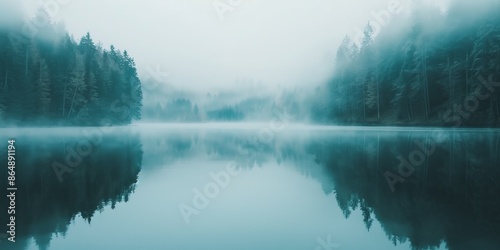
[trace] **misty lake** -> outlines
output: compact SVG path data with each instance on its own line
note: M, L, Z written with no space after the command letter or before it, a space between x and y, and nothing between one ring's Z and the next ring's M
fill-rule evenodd
M1 249L85 250L90 249L174 249L261 250L379 249L500 249L500 173L499 130L460 130L334 127L291 125L279 131L269 129L268 124L182 124L176 125L136 124L131 126L106 128L0 129L0 160L4 169L0 173L2 187L7 187L7 140L16 139L16 243L9 243L2 237ZM7 217L1 216L2 234L7 230ZM6 195L0 198L2 210L8 206Z

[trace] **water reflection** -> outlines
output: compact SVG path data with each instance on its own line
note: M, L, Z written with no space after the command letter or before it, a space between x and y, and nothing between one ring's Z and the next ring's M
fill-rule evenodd
M389 240L396 245L409 241L415 249L428 249L437 248L445 242L449 249L500 249L500 191L499 140L500 136L498 132L486 131L419 131L382 132L372 131L344 131L329 133L290 133L279 138L272 144L261 143L255 136L242 134L214 133L204 136L202 145L193 138L182 144L175 140L169 142L173 144L166 148L179 148L179 145L191 145L185 149L197 156L204 150L208 153L235 160L245 167L261 166L272 159L279 164L290 163L304 175L311 176L321 182L326 194L334 194L341 209L347 218L357 208L362 212L366 229L370 230L373 221L378 220L382 225ZM311 161L317 162L317 166L312 166Z
M339 205L347 217L356 208L362 209L364 216L367 229L375 218L380 221L388 237L395 244L410 241L412 246L418 249L426 249L436 247L445 241L449 249L500 249L500 199L497 193L500 193L499 138L499 133L451 132L436 140L434 132L402 132L398 133L361 133L354 137L341 137L310 145L310 152L316 155L316 160L325 166L335 184L334 191ZM408 172L401 182L396 184L393 193L384 174L391 172L400 175L401 156L409 160L412 155L418 164L412 164L416 170ZM432 141L436 141L435 150L431 151ZM422 149L420 142L427 146ZM425 156L420 159L414 155Z
M198 163L187 167L187 173L206 167L211 162L236 161L246 172L272 165L280 165L292 168L303 176L321 184L324 196L334 196L342 214L346 219L359 211L365 228L356 229L359 234L373 230L374 224L379 222L386 236L385 241L400 246L410 246L415 249L431 249L446 245L448 249L500 249L500 186L499 145L500 133L493 131L454 131L440 133L436 131L377 131L357 130L335 131L292 131L277 135L272 143L265 143L259 140L257 131L227 131L179 130L171 131L141 131L140 136L131 130L107 136L99 147L59 183L50 166L53 161L64 161L66 145L77 142L78 137L64 136L48 139L21 138L18 147L25 157L19 160L18 185L24 189L20 191L18 231L19 245L26 244L26 239L33 236L40 249L46 249L54 233L65 234L70 222L79 214L90 223L95 212L122 201L126 201L133 190L142 166L143 173L160 174L159 178L186 178L187 174L171 171L167 177L162 170L187 161ZM140 213L141 208L161 203L161 199L144 201L144 197L136 197L143 201L130 216L143 216L146 224L162 217L172 216L164 212L148 216ZM180 190L162 184L153 193L171 197ZM182 230L185 225L170 221L171 230ZM310 212L322 203L311 198ZM199 233L205 232L194 224L190 231ZM297 190L289 190L287 196L294 196ZM289 213L297 208L291 207L281 213ZM349 249L349 242L344 242L341 248ZM273 224L273 217L261 219ZM240 207L242 215L251 212ZM257 187L261 180L251 179ZM303 231L309 231L310 225L304 225ZM262 202L256 197L254 203Z
M117 203L128 201L130 194L134 191L141 165L143 151L138 135L106 134L98 145L94 147L88 156L82 156L81 162L73 168L71 173L65 173L61 181L59 181L52 167L54 162L65 163L69 148L73 148L84 138L76 135L48 136L16 136L17 165L16 170L16 184L18 188L16 196L16 243L1 242L1 249L25 249L32 236L40 249L48 249L52 238L54 234L65 235L71 223L77 215L81 217L90 223L94 214L108 207L114 208ZM2 214L0 218L0 226L9 223L2 208ZM0 200L1 208L7 207L7 200L3 194ZM2 188L6 186L6 179L2 170L2 177L0 181ZM6 162L6 157L3 153L0 157L0 162Z

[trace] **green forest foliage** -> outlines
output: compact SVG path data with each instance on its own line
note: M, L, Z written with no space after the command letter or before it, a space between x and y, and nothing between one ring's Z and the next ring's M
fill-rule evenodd
M378 35L374 36L372 27L368 25L364 32L364 38L361 44L356 44L347 36L337 51L335 73L328 85L321 102L314 104L313 117L323 122L352 125L410 125L464 127L496 127L500 125L500 15L500 1L477 1L453 0L446 12L416 3L408 20L393 20L390 26L385 27Z
M50 26L40 30L32 39L13 29L3 28L0 32L0 126L55 125L115 125L128 124L133 120L141 119L142 96L141 84L138 77L133 58L125 51L121 52L112 46L108 49L104 49L95 43L88 33L77 42L64 31L59 28Z

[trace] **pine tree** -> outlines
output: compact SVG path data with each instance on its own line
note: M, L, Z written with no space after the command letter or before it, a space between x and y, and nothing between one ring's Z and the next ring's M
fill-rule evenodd
M39 74L38 78L36 82L36 93L37 105L38 109L40 115L44 117L48 117L51 100L50 97L51 96L50 91L51 93L50 79L47 65L44 59L41 59L39 63Z
M133 58L125 50L123 54L112 46L109 51L94 43L88 32L78 43L61 28L49 26L39 29L38 35L31 40L24 38L16 32L8 32L0 26L0 120L3 125L7 120L14 125L24 125L28 126L38 122L56 125L97 125L102 118L108 117L117 124L129 124L132 120L141 118L142 96L142 89ZM122 114L113 111L112 104L118 100L125 104L127 110Z
M68 109L65 113L67 118L71 118L74 119L77 115L77 114L84 105L88 103L85 97L84 92L86 88L85 81L85 75L84 68L81 57L77 57L79 61L76 68L72 72L70 76L69 81L66 88L64 106Z

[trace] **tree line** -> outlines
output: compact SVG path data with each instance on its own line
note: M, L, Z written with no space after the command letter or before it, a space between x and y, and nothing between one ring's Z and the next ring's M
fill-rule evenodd
M134 59L125 51L121 51L112 46L108 49L104 49L100 44L96 44L88 33L77 42L67 33L62 31L56 27L47 27L32 39L22 35L20 31L5 29L0 30L0 126L57 125L115 125L126 124L141 118L142 96L141 83L137 75Z
M400 125L492 127L500 125L500 104L499 100L500 74L500 7L499 1L480 1L452 0L446 12L415 2L411 15L405 19L394 21L376 36L371 25L366 26L361 44L354 43L349 37L345 38L337 51L335 73L327 85L321 100L314 105L312 112L317 121L340 124L359 125Z

